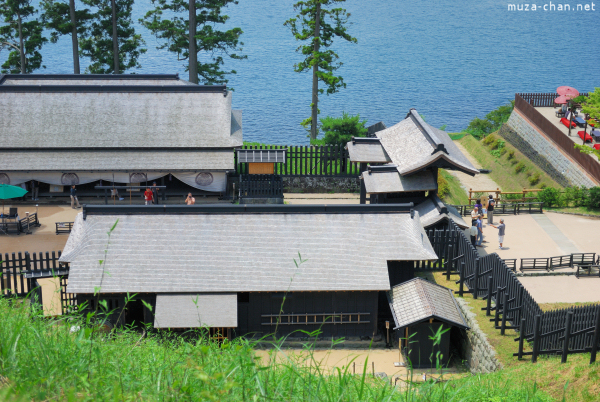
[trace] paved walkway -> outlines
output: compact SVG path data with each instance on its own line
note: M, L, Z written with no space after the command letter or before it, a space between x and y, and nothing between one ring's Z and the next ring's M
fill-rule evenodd
M593 277L577 279L574 275L569 276L548 276L526 277L519 277L520 281L538 303L551 303L562 302L566 303L589 302L593 302L600 301L600 278Z
M572 243L570 239L551 221L547 215L543 214L533 214L532 217L536 222L549 236L558 246L563 252L563 254L568 254L582 252L586 252L580 249Z

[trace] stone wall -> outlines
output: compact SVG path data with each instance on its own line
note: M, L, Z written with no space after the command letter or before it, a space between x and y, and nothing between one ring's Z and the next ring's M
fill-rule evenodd
M467 324L470 328L466 333L461 342L461 348L464 354L464 362L473 374L480 373L490 373L502 369L502 365L496 357L496 353L489 342L485 333L480 328L477 322L475 314L471 311L472 309L465 300L461 298L456 299Z
M535 127L515 111L513 111L507 123L500 129L499 134L501 136L518 149L561 185L566 186L575 185L579 186L592 187L596 185L581 169L580 166L567 157L557 148L558 146L538 132Z
M284 191L287 192L310 193L325 193L329 192L342 193L356 193L360 192L360 179L349 177L322 177L315 176L311 177L284 177L283 180Z

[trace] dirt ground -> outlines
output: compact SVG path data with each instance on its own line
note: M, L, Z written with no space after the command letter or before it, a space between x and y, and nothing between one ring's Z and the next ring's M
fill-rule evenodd
M346 368L351 373L363 374L365 362L367 359L367 375L380 372L386 373L388 377L397 376L406 379L408 371L405 367L395 367L394 363L404 361L397 348L390 349L374 349L370 350L358 349L338 349L316 350L312 351L312 357L322 368L332 371L336 368L343 370ZM284 349L283 354L278 354L277 359L282 362L288 359L295 362L299 360L309 365L311 361L308 352L300 349ZM422 377L423 373L430 374L437 378L440 374L434 369L415 369L413 380L418 382ZM269 361L272 351L266 350L257 350L256 355L265 363ZM444 375L454 376L460 373L456 368L444 369Z

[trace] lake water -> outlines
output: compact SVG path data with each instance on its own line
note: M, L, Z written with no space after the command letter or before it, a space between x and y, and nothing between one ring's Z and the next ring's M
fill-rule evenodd
M358 113L371 124L382 121L389 126L403 119L410 108L414 107L434 126L446 125L449 132L462 130L474 116L479 117L514 98L514 92L551 92L561 85L570 85L584 92L599 86L600 68L600 4L594 4L595 11L508 11L508 3L495 0L434 1L348 0L344 6L351 14L349 32L358 39L358 44L341 43L333 44L344 64L339 71L348 87L331 96L322 96L319 105L322 115L340 116L343 111L353 114ZM299 122L310 115L311 75L295 73L292 66L302 58L295 51L298 44L283 23L294 14L291 0L240 0L238 5L230 6L226 13L231 17L231 25L243 28L244 52L249 59L240 61L227 61L226 68L236 69L239 74L231 76L229 85L235 89L233 98L234 108L243 109L244 140L280 144L301 144L309 141ZM140 58L140 73L177 73L187 78L182 62L178 62L175 55L156 48L157 42L150 32L137 26L147 44L148 52ZM58 44L47 44L43 50L45 69L40 73L72 73L70 38L64 37ZM151 7L150 0L138 1L134 7L134 20L140 19ZM7 57L0 53L0 61ZM87 61L82 58L82 69ZM578 3L569 3L574 9Z

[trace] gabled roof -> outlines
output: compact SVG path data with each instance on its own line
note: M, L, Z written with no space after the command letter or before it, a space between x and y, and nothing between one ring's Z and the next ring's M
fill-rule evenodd
M426 200L415 206L415 210L419 212L422 225L426 229L444 220L451 219L461 228L465 229L469 227L462 217L455 208L442 202L436 195L432 195ZM413 177L412 175L407 177Z
M421 261L438 259L421 225L418 213L388 212L395 205L387 204L380 208L376 205L326 206L313 205L291 206L263 206L223 205L189 208L187 214L185 207L172 206L173 214L162 212L171 206L137 208L89 206L76 219L60 261L70 263L68 291L72 293L93 293L96 288L105 293L143 292L158 293L240 292L259 291L375 291L390 289L387 261ZM116 227L108 240L107 231L118 221ZM294 260L299 261L299 253L304 261L297 269ZM104 260L102 267L98 260Z
M437 319L450 325L468 329L466 322L455 300L451 290L421 278L416 278L395 286L388 293L388 299L393 313L395 324L395 329L402 328L429 320L431 318Z
M207 326L220 328L225 327L234 328L238 326L237 297L237 293L205 293L201 294L191 293L174 293L170 294L158 294L156 300L154 324L154 328L190 328Z
M383 147L392 160L396 164L401 175L408 175L431 166L441 167L462 171L471 175L480 173L467 159L444 131L436 129L424 122L416 110L411 109L404 120L391 127L376 133Z
M260 149L237 149L236 151L238 159L237 162L240 163L285 163L286 149L258 150Z
M424 122L416 110L411 109L404 120L391 127L383 129L374 133L375 138L357 139L347 143L351 162L378 163L387 163L392 162L402 176L407 176L431 167L443 168L462 171L473 176L479 172L462 153L446 132L435 128Z
M70 150L102 148L172 148L183 149L192 148L229 149L242 145L241 117L233 112L231 106L232 96L225 86L201 86L182 81L176 76L154 75L106 75L98 76L76 75L4 75L0 83L0 109L6 118L0 119L0 143L4 149L47 149L58 148Z
M430 171L422 171L410 176L401 176L395 168L395 165L386 165L373 167L362 173L362 176L367 194L426 191L438 189L434 173ZM384 170L387 166L388 170Z

